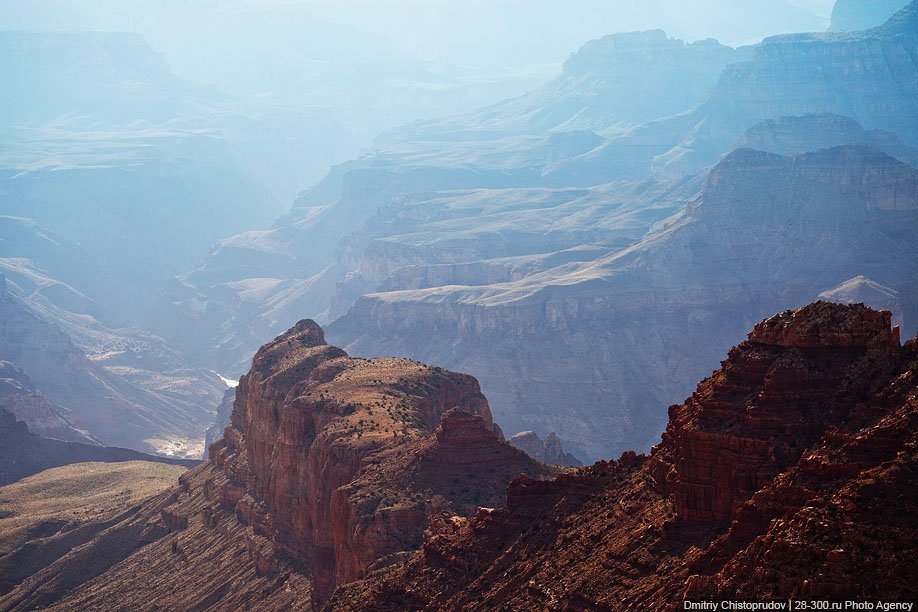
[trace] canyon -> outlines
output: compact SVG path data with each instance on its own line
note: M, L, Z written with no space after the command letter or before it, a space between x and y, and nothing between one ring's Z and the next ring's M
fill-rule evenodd
M210 460L181 476L179 486L147 500L116 520L85 546L73 548L0 596L3 609L137 605L138 598L165 606L197 602L200 607L310 605L324 601L336 586L365 576L370 571L399 562L419 546L430 519L444 513L472 516L480 507L498 505L510 480L523 473L536 480L557 474L561 469L541 464L506 443L474 378L404 359L357 359L326 343L321 327L305 319L257 352L251 371L240 379L229 427L210 448Z
M868 600L912 601L915 596L914 539L916 419L918 415L918 339L900 345L899 330L891 326L890 314L858 306L817 302L762 320L683 404L671 406L666 431L647 457L630 452L545 482L520 477L509 484L505 506L467 520L443 520L427 531L421 551L406 562L339 589L326 609L460 610L563 609L679 610L683 601Z
M600 256L566 262L501 282L474 285L455 281L367 294L329 328L330 335L356 354L401 354L476 374L509 432L530 429L557 433L571 453L590 461L629 450L648 450L666 423L652 408L688 392L740 333L769 312L805 303L859 275L888 287L901 296L905 326L915 326L915 286L918 176L912 168L866 145L845 145L789 158L745 149L735 150L711 170L700 194L644 238Z
M855 32L789 35L734 49L710 41L688 44L656 31L615 35L592 41L570 57L558 78L523 96L478 111L410 125L381 137L373 153L336 167L269 230L247 232L222 240L198 267L176 278L161 296L146 324L194 361L233 376L245 371L252 351L305 314L328 326L329 338L355 355L402 355L473 374L481 381L497 420L509 434L530 430L543 437L554 431L569 452L587 462L633 448L646 451L665 425L652 408L683 396L752 323L777 309L802 305L860 276L891 290L906 309L914 293L913 187L906 186L916 159L913 118L917 73L912 62L918 10L912 2L882 25ZM813 228L827 226L817 240L801 228L780 229L805 213ZM661 79L688 94L657 103ZM902 186L896 211L873 203ZM763 151L797 161L763 162L747 149ZM620 83L627 81L635 93L632 107L621 101ZM769 213L761 192L789 202ZM840 194L824 183L837 163ZM918 319L903 311L898 320L909 330ZM819 198L826 198L825 222L816 213ZM875 240L855 236L865 222ZM846 212L827 206L838 194ZM819 151L848 146L845 153ZM864 153L870 147L890 157ZM765 239L751 224L763 224Z
M0 7L0 77L11 93L0 107L0 610L657 610L677 612L689 601L914 601L918 596L915 506L918 392L918 0L840 0L818 17L814 2L710 3L717 16L664 0L648 29L610 34L584 17L614 14L619 28L644 9L589 0L547 24L552 2L433 3L408 16L392 6L360 27L329 21L335 3L135 3L77 11L61 0L42 0L27 7ZM465 11L494 17L429 56L414 51L447 17L466 24ZM450 65L451 45L474 45L473 58L501 48L489 66ZM398 42L372 32L406 23L427 15L423 29ZM558 35L524 52L542 23ZM575 31L595 35L560 62ZM521 31L486 40L513 17ZM380 7L366 2L352 16L365 19Z
M3 609L83 609L101 606L351 610L532 609L573 608L678 610L683 600L813 598L911 600L914 596L914 526L916 423L918 412L918 338L902 344L889 312L819 301L763 319L682 404L670 406L666 430L648 456L631 452L578 469L548 468L503 442L474 379L403 359L354 359L326 343L317 324L305 320L261 349L243 379L224 438L211 446L211 460L179 476L179 484L145 499L0 594ZM31 543L46 552L63 535ZM20 547L17 559L36 560Z

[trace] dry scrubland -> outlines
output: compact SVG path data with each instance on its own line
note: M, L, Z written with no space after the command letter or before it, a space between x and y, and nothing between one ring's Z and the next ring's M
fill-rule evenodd
M142 461L114 463L88 462L49 469L17 482L0 488L0 555L6 554L24 544L27 540L51 535L67 528L94 521L103 521L118 515L133 505L175 484L185 467Z

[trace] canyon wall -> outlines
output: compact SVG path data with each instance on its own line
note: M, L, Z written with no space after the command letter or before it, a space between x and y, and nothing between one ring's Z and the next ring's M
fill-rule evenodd
M667 431L648 457L625 452L618 461L603 461L547 482L520 478L509 485L506 506L467 520L438 521L425 536L422 550L402 565L337 590L327 609L565 609L680 610L684 601L820 599L910 601L915 597L914 541L915 467L913 459L918 421L918 339L901 346L889 313L856 306L818 302L761 321L684 403L670 407Z

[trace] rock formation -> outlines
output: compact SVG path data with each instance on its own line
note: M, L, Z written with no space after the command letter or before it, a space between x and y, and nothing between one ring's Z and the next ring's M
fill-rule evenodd
M543 441L534 431L525 431L515 434L507 440L511 445L524 451L527 455L547 464L576 467L580 467L584 464L572 454L564 452L561 441L553 431Z
M138 351L135 342L124 336L110 335L103 329L94 329L99 338L124 341L103 347L107 356L92 360L61 327L39 316L41 309L18 291L11 290L4 276L0 273L0 359L14 365L27 375L36 391L64 414L73 427L110 446L119 446L181 456L200 456L184 452L188 446L201 443L187 439L204 432L208 415L204 408L209 391L209 381L154 340ZM155 392L143 386L160 387ZM138 377L146 380L135 384Z
M427 531L421 551L402 564L340 589L327 606L333 610L378 609L566 609L679 610L683 601L801 599L914 601L916 595L915 542L916 467L913 458L918 440L918 339L901 346L889 313L856 306L818 302L763 320L684 404L670 407L667 431L648 457L626 453L617 461L603 461L547 482L520 478L509 485L506 506L465 521L444 520Z
M26 373L20 368L9 362L0 360L0 404L28 426L30 431L42 437L70 441L98 444L100 442L87 432L76 429L61 410L54 407L34 386Z
M477 376L504 430L556 431L570 451L582 459L593 460L632 449L648 450L665 426L665 416L650 408L683 397L754 321L778 309L804 304L859 274L900 294L902 320L911 336L918 322L914 271L918 265L918 172L869 145L855 144L786 157L748 149L733 151L712 169L700 194L641 240L579 261L563 260L551 267L492 284L443 283L423 288L381 291L361 297L346 315L328 327L330 336L353 352L366 355L393 353L436 362Z
M182 476L181 485L111 528L109 536L121 544L87 569L82 565L107 543L104 537L65 555L0 599L3 608L57 605L64 607L124 606L153 601L172 607L216 607L297 605L306 608L325 599L337 585L365 577L370 571L396 563L419 547L429 520L442 514L469 516L501 502L507 483L521 473L537 479L559 473L559 469L540 464L505 442L475 379L404 359L356 359L325 343L322 329L312 321L302 321L257 352L250 372L240 379L229 426L210 450L210 461Z

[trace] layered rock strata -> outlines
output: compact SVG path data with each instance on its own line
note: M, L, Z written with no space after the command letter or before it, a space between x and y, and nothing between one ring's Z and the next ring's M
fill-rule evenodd
M901 346L888 312L877 312L862 306L817 302L798 310L785 312L760 323L688 400L669 409L670 421L662 440L647 457L630 453L545 482L519 478L509 485L506 506L468 520L444 520L426 532L422 549L407 562L338 590L328 609L473 610L520 609L678 610L684 601L799 599L912 601L916 595L914 512L918 479L914 458L918 445L918 339Z
M543 441L534 431L524 431L516 434L509 438L508 442L515 447L520 449L530 456L542 462L554 465L579 467L584 464L576 457L570 453L565 452L561 441L555 432L550 432Z
M522 473L537 480L560 471L540 463L506 443L474 378L404 359L355 359L325 342L321 328L312 321L302 321L256 353L250 372L241 378L224 438L210 445L210 461L183 476L180 486L113 527L112 537L124 543L115 552L101 553L106 543L101 536L79 551L74 550L0 599L0 607L58 606L64 609L157 603L162 606L271 609L278 606L308 609L325 599L337 585L365 577L370 572L399 562L419 546L430 520L444 513L468 516L501 503L507 483ZM93 553L105 557L79 580L79 566Z

